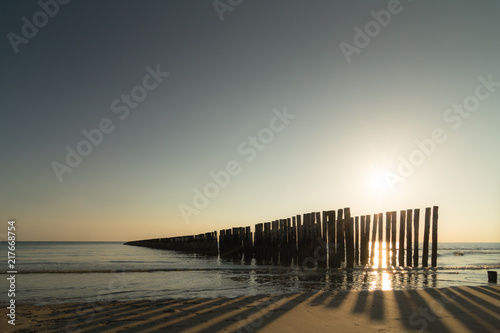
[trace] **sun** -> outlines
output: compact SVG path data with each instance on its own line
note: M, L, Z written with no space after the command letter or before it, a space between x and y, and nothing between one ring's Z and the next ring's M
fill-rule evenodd
M371 187L373 191L380 194L385 193L389 190L389 187L384 174L383 172L376 172L372 175L371 180Z

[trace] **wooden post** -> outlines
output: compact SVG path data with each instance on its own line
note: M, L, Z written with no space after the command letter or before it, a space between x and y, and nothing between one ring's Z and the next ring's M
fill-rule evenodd
M315 257L319 267L326 267L326 242L322 244L323 239L322 228L323 221L321 219L321 213L316 211L315 216L315 228L313 252L314 257ZM315 250L318 249L318 251Z
M397 222L396 211L393 211L391 215L391 227L392 225L391 234L391 250L392 254L391 259L391 265L395 267L396 265L397 267L396 256L396 248Z
M292 219L291 239L291 245L290 243L292 254L292 258L295 263L297 260L297 233L296 216L293 216Z
M300 215L296 215L297 227L297 259L299 264L302 259L303 255L303 239L304 235L303 228L301 221L302 216Z
M355 218L354 232L355 236L355 252L354 257L355 265L359 265L359 245L360 247L359 240L359 218L357 215Z
M383 213L379 213L378 220L378 234L379 260L379 268L383 267L382 266L382 253L383 233Z
M349 268L353 268L354 266L354 235L353 230L354 220L351 216L351 218L345 220L346 224L345 226L346 246L346 267Z
M371 243L370 260L370 264L373 268L374 264L375 246L376 241L376 237L378 220L378 214L374 214L374 221L372 231Z
M366 227L366 217L367 216L363 215L361 217L361 221L360 240L361 244L360 245L360 261L362 266L364 266L366 265L365 258L365 247Z
M345 250L346 255L345 258L347 264L347 234L345 230L345 224L347 224L351 217L351 214L350 209L351 208L348 207L344 208L344 229L345 247L346 245ZM353 236L353 233L352 234Z
M278 263L279 257L279 220L276 220L272 222L272 255L273 261L274 263Z
M405 255L405 234L406 214L406 210L401 210L400 213L400 227L399 248L399 266L404 267L405 265L405 259L404 261Z
M427 206L425 213L424 232L423 245L422 262L422 266L424 267L428 267L428 262L429 242L430 221L431 217L431 208Z
M406 233L407 231L407 255L406 259L407 263L407 266L410 267L412 266L412 229L413 225L412 224L412 209L408 209L406 214L407 224Z
M336 254L337 263L336 267L340 267L341 263L345 261L344 240L344 227L343 214L343 210L339 208L337 215L337 252L336 250L337 256Z
M322 226L322 240L324 245L325 243L325 248L327 243L328 229L328 211L323 211Z
M271 256L271 222L265 222L264 225L264 251L264 256L266 260L270 260L269 259Z
M414 246L413 263L413 267L418 267L419 257L419 217L420 209L414 209L414 222L413 220L414 226Z
M386 212L386 237L385 248L386 246L385 253L385 259L386 267L390 267L390 250L391 230L391 226L392 216L391 212Z
M369 247L370 235L371 217L370 215L366 215L365 230L365 240L364 238L365 243L364 248L365 248L364 255L364 262L366 266L368 264L369 256Z
M336 257L336 235L335 231L336 223L336 214L335 210L333 210L329 212L328 230L328 240L329 262L329 267L331 268L335 267Z
M223 256L224 251L225 253L225 247L224 249L225 243L225 230L220 230L219 250L219 254L222 259Z
M437 257L438 237L438 206L434 206L433 209L432 231L432 254L431 263L432 267L437 267Z

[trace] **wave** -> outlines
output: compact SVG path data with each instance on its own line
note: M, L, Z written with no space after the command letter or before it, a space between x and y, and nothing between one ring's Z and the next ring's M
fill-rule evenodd
M452 255L455 256L474 255L499 255L500 251L494 251L474 250L452 250L454 251L449 250L452 252L444 253L438 253L438 256L448 256Z

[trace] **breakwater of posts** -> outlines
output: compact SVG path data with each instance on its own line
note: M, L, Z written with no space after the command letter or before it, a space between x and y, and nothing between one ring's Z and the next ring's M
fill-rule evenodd
M429 252L431 252L430 267L437 267L438 221L438 206L425 208L423 226L420 225L420 209L409 209L369 215L352 216L349 208L319 212L312 212L263 223L256 224L253 233L250 226L220 230L218 238L216 231L198 235L166 238L160 238L127 242L125 244L152 248L183 251L218 256L225 258L242 258L246 260L254 258L259 262L271 262L284 265L297 264L309 267L313 266L334 268L359 266L370 267L429 267ZM420 233L422 230L423 248L419 248Z

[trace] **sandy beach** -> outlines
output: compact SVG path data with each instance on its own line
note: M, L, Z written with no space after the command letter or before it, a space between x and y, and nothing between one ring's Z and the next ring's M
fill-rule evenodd
M44 305L18 304L16 308L16 327L6 324L6 308L2 305L2 331L15 332L153 332L161 331L176 332L315 332L396 332L417 331L440 332L500 332L500 286L484 286L479 287L456 287L439 289L371 291L300 293L289 295L249 296L230 298L161 299L153 301L137 301L90 303L79 303Z

